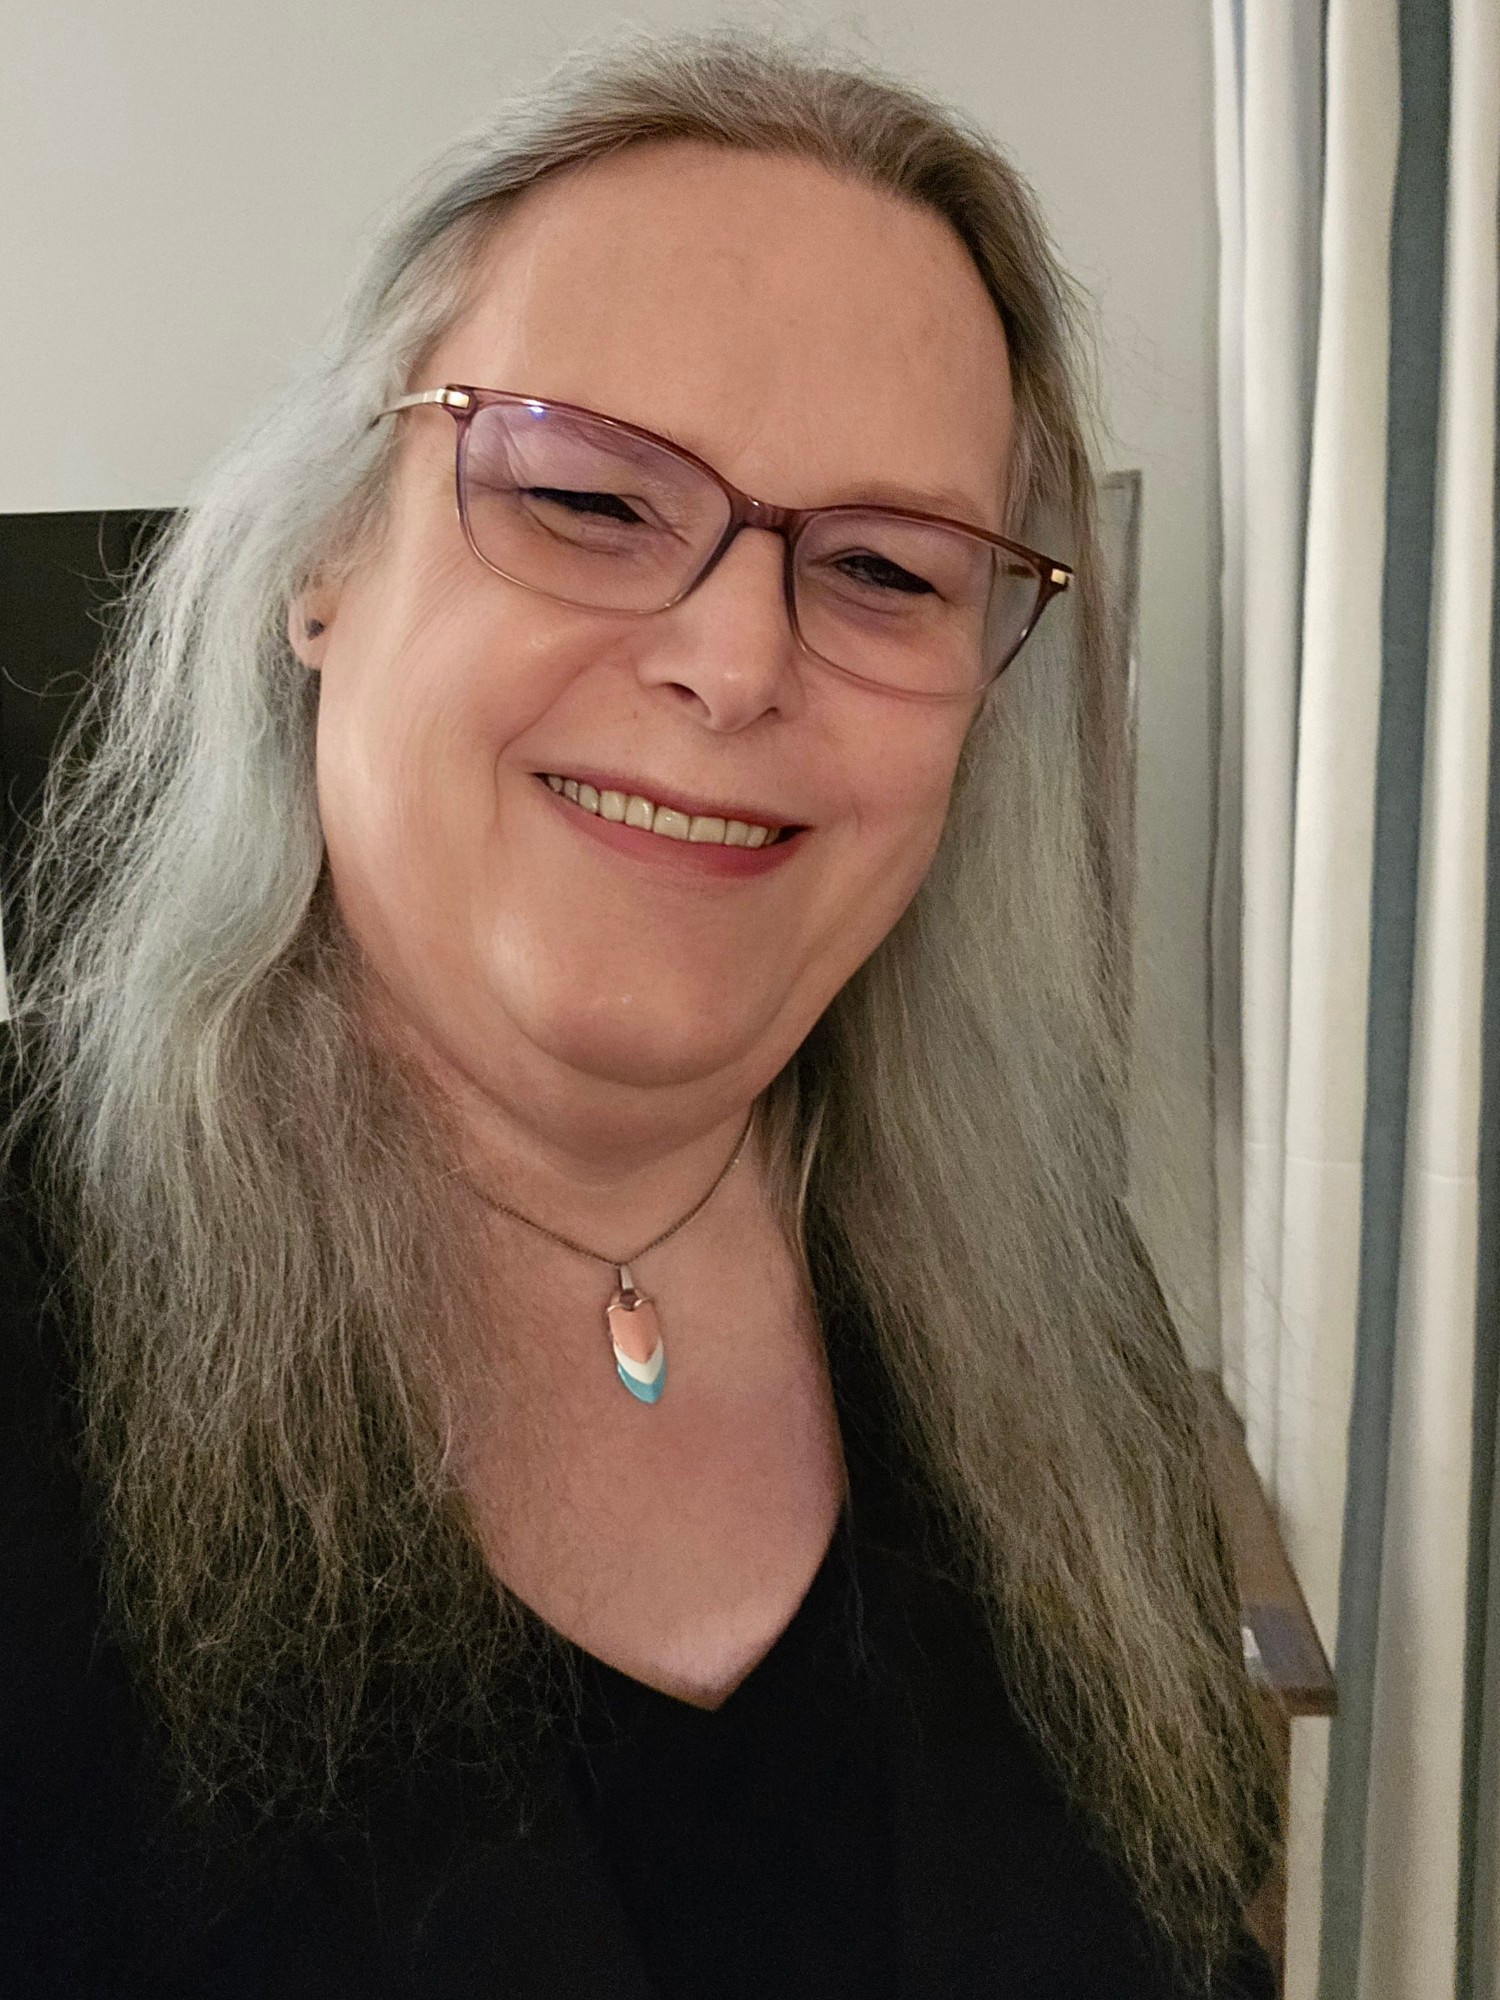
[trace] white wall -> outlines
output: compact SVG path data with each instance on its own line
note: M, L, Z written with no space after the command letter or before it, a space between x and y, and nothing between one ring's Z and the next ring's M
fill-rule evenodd
M622 9L605 0L548 0L545 8L475 0L364 0L196 5L187 0L6 0L0 61L0 380L0 512L173 504L187 496L196 471L317 334L339 294L367 219L414 167L506 90L616 22L705 24L733 13L689 0ZM1140 799L1138 1202L1165 1278L1207 1356L1216 1340L1205 991L1217 534L1213 415L1214 259L1209 16L1198 0L867 0L863 6L762 5L749 17L817 28L962 107L998 135L1037 187L1065 259L1099 299L1115 463L1141 465L1145 480Z

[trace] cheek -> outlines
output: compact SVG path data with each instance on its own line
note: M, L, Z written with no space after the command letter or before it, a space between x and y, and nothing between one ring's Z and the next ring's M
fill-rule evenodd
M852 756L846 748L843 768L851 774L836 814L841 829L840 850L825 872L809 941L820 965L822 982L834 988L855 971L894 927L920 887L942 838L953 780L965 728L947 718L917 717L898 735L899 720L884 715Z
M406 624L377 634L374 621L351 620L325 662L317 726L317 796L329 861L341 904L362 942L386 963L440 947L444 911L462 891L458 829L485 810L473 720L473 691L455 671L455 620L439 614L413 636Z
M873 873L890 884L890 898L899 910L915 891L930 864L942 834L965 730L948 717L922 718L900 735L893 720L854 755L849 766L856 775L849 802L850 816Z
M849 900L847 921L852 950L849 955L860 964L894 927L918 891L931 863L942 833L943 814L937 809L904 818L897 837L882 842L869 856L865 881L859 894Z
M352 811L370 834L383 825L407 839L442 837L460 851L473 841L476 811L486 814L492 802L496 757L551 704L570 669L565 650L523 619L498 620L493 606L449 586L441 571L433 570L422 588L395 606L373 605L350 620L325 666L318 726L319 792L345 816Z

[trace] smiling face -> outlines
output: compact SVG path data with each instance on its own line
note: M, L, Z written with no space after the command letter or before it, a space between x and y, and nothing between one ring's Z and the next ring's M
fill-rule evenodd
M706 1094L719 1114L761 1091L909 903L935 851L973 702L914 702L831 674L799 650L786 618L780 538L746 529L700 588L667 611L639 617L568 607L507 582L475 559L455 518L453 418L439 407L402 414L389 522L378 547L338 586L313 591L294 608L293 644L322 675L317 752L319 802L336 893L347 923L417 1044L434 1064L483 1095L543 1102L574 1087ZM673 143L636 148L531 191L490 240L467 311L424 361L413 389L463 382L574 402L671 436L756 497L795 507L868 500L929 509L999 530L1013 424L1004 331L968 253L939 218L803 161ZM758 849L683 841L590 811L546 782L550 775L701 817L802 830Z

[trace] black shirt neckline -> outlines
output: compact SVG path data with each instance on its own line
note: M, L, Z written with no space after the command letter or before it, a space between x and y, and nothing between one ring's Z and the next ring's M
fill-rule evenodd
M789 1619L754 1665L716 1706L707 1707L672 1694L608 1662L574 1640L562 1640L577 1669L586 1705L596 1713L602 1705L614 1716L639 1726L674 1727L685 1735L713 1733L715 1727L729 1726L768 1680L781 1680L802 1665L844 1608L844 1594L853 1580L853 1535L846 1498L819 1563Z
M923 1511L909 1474L901 1476L892 1397L872 1345L873 1330L861 1312L824 1312L825 1347L843 1451L847 1487L820 1562L790 1618L755 1664L716 1707L708 1708L669 1693L615 1665L564 1634L528 1605L523 1612L543 1650L562 1660L577 1690L573 1706L574 1738L592 1722L596 1733L611 1735L628 1728L674 1729L685 1738L723 1733L771 1682L779 1687L797 1678L815 1654L826 1657L841 1644L846 1657L837 1671L846 1684L851 1671L871 1665L863 1645L862 1555L877 1544L904 1554L912 1552L924 1525L930 1533L933 1516Z

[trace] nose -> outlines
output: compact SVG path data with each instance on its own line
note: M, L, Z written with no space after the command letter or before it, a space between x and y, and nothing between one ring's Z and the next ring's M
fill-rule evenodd
M802 709L801 649L793 630L785 593L786 544L780 534L747 526L740 531L713 570L679 603L649 621L650 630L637 667L642 684L672 689L706 727L725 734L737 732L770 712L790 717Z

